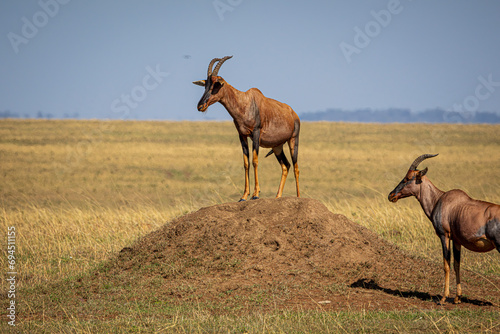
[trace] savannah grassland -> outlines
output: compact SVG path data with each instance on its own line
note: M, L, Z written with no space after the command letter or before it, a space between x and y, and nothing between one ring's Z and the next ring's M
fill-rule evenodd
M274 332L281 333L304 332L500 332L500 312L462 311L454 309L362 312L280 311L233 316L230 309L215 317L199 306L159 303L151 296L141 296L129 305L114 304L112 296L103 295L95 309L86 312L58 295L68 282L85 276L107 259L142 236L158 228L176 217L206 206L238 200L243 191L243 161L238 137L232 122L162 122L1 120L0 125L0 199L1 269L7 272L7 228L15 225L17 282L16 291L16 330L30 332ZM420 168L429 167L428 177L442 190L461 188L474 197L500 204L500 126L480 125L430 125L315 123L302 122L299 156L301 196L321 200L332 212L341 213L408 251L442 266L440 243L414 197L394 204L387 201L387 195L403 177L412 161L422 153L439 153L438 157L423 162ZM500 255L496 252L476 254L464 250L462 268L479 273L487 282L490 275L500 275ZM259 164L261 197L274 197L279 182L280 168L274 157L263 158L267 150L262 149ZM9 329L5 312L7 304L7 284L2 274L0 331ZM284 196L296 196L292 172L286 184ZM49 308L37 297L41 290L53 297Z

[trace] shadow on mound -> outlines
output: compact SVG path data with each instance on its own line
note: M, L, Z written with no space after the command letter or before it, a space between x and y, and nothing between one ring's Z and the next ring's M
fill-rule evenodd
M426 293L415 291L402 291L398 289L383 288L371 279L360 279L350 285L351 288L362 288L372 290L377 290L395 296L406 298L417 298L423 301L439 301L438 297L439 296L432 296L428 293Z
M408 298L415 298L419 299L423 301L432 301L438 304L442 296L440 295L434 295L417 291L402 291L398 289L383 288L371 279L360 279L350 285L351 288L361 288L371 290L376 290L381 291L387 294L399 297ZM475 299L471 299L466 297L462 297L461 302L470 304L478 306L493 306L493 304L489 302ZM453 298L449 298L446 302L453 302Z

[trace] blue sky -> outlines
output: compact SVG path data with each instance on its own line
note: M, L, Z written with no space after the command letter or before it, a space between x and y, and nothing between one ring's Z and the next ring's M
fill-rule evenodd
M267 96L289 104L298 113L335 108L350 110L360 108L383 109L393 107L418 111L438 107L446 110L483 111L500 111L500 2L491 0L475 1L413 1L409 0L331 1L192 0L180 1L143 1L47 0L31 1L3 0L0 5L0 110L33 114L39 111L57 116L78 114L82 118L161 119L173 120L230 119L221 104L211 106L205 114L199 113L195 107L204 90L190 82L205 78L208 64L212 58L233 55L218 73L239 91L257 87Z

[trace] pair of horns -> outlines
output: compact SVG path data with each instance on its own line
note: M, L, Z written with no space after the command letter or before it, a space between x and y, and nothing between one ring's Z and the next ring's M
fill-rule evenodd
M208 67L207 77L210 77L211 75L216 76L218 75L218 72L223 63L227 60L233 57L231 56L227 56L222 58L216 58L212 59ZM212 72L212 67L214 64L214 63L218 61L218 63L214 69Z
M424 154L415 159L415 160L411 165L409 169L412 170L416 170L416 169L421 162L429 158L431 158L436 156L439 154Z

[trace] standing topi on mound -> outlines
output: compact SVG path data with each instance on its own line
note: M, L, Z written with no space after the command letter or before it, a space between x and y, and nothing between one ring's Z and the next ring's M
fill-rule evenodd
M283 151L284 142L288 142L295 173L297 197L300 197L299 188L298 149L299 141L300 119L290 106L275 100L265 97L257 88L252 88L245 92L238 91L226 82L222 77L218 76L218 72L223 63L233 56L227 56L221 59L213 58L208 67L207 79L193 82L193 83L204 87L205 91L198 104L198 111L205 112L210 105L219 102L224 106L233 119L242 145L245 173L245 189L240 201L246 200L250 192L249 187L249 159L248 136L253 140L253 162L255 181L255 186L252 199L258 199L260 190L257 171L259 147L272 148L268 155L273 152L282 168L282 175L276 197L281 197L290 166L290 165ZM216 61L218 63L212 73L212 67Z

